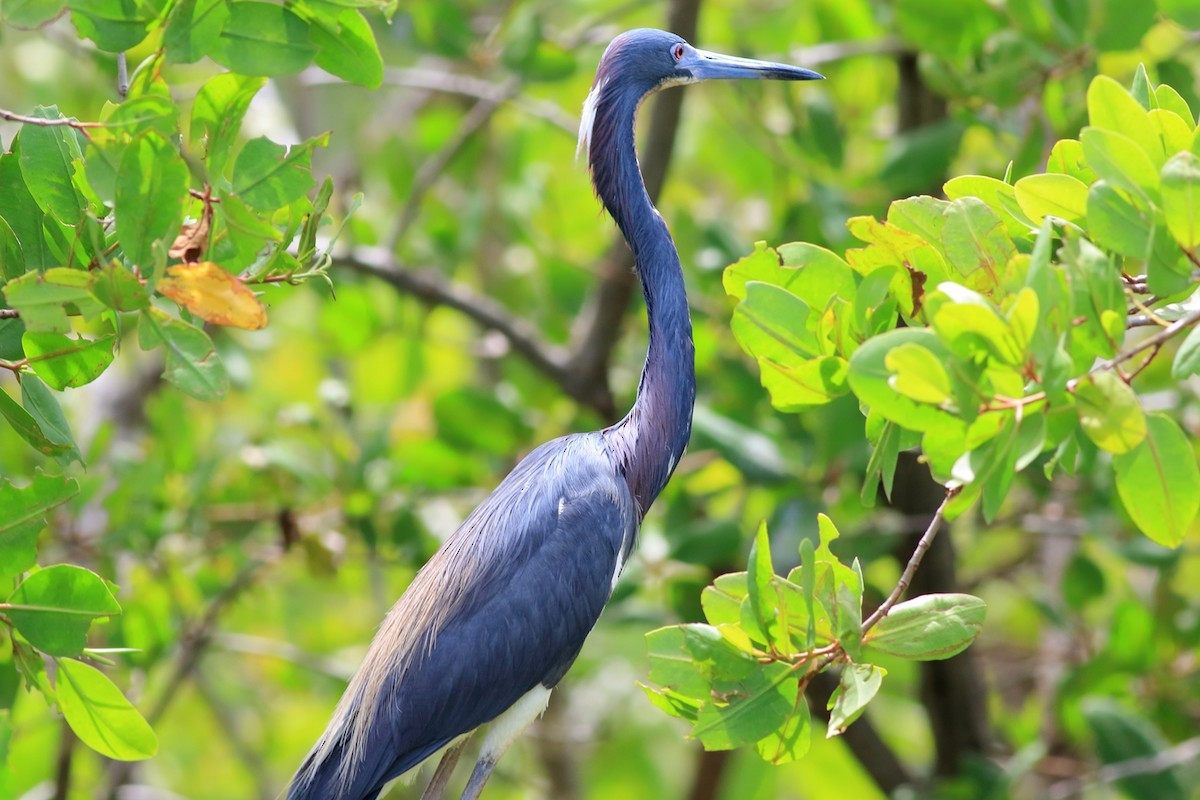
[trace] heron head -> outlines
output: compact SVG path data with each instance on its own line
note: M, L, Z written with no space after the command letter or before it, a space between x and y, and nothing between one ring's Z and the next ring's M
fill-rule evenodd
M603 102L639 103L646 95L670 86L707 80L724 79L818 80L824 78L819 73L799 67L771 62L729 56L697 49L675 34L655 29L637 29L620 34L609 44L600 61L590 94L585 102L579 137L579 151L589 145L598 105Z

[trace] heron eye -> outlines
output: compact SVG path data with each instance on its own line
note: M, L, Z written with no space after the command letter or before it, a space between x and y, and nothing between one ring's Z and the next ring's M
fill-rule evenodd
M673 48L672 53L673 59L677 62L681 60L684 54L684 47L682 43L677 43Z

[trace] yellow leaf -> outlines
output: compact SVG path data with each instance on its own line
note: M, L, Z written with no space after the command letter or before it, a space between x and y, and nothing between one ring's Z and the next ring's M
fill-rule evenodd
M245 284L213 262L201 262L194 264L180 264L168 268L166 276L157 283L157 290L205 321L215 324L253 330L264 328L267 323L266 311L254 294Z

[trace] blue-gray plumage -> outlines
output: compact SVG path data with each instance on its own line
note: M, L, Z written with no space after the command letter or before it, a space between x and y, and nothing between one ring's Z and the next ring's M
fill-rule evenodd
M597 194L618 225L635 255L647 306L650 342L636 401L625 419L602 431L562 437L534 449L450 537L422 569L388 615L334 713L332 721L293 779L288 800L374 800L387 782L449 747L425 797L439 796L465 738L481 725L492 723L462 798L476 798L505 747L545 708L549 693L567 671L597 620L634 545L638 526L676 467L689 439L695 392L694 355L691 326L678 253L642 182L634 147L634 117L643 98L670 85L722 78L816 79L822 76L801 68L705 53L670 33L644 29L621 34L606 48L585 106L580 132Z

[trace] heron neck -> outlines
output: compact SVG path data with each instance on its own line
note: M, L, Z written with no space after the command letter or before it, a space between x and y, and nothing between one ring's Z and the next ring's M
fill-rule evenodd
M589 155L596 192L617 223L633 252L647 308L649 327L649 345L635 403L624 419L604 431L638 506L639 516L643 516L670 478L690 438L695 392L694 344L684 282L679 256L669 231L648 196L636 159L634 123L638 102L623 106L598 107ZM607 133L611 141L595 135L600 130Z

